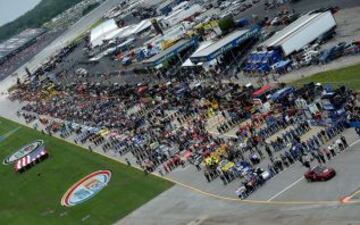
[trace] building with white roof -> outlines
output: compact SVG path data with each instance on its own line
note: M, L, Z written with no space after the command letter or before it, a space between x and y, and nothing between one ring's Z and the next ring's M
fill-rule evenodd
M336 22L330 10L325 12L317 13L309 13L299 18L295 21L280 31L276 33L270 38L260 45L267 48L280 48L285 56L287 56L294 52L298 51L308 44L314 41L323 34L327 32L336 27Z
M45 32L45 30L40 28L34 28L30 29L30 28L25 30L5 41L1 43L0 44L0 62L1 62L12 56L14 54L22 49L26 48L28 46L40 35Z
M190 58L191 61L195 64L196 64L200 62L208 62L218 58L221 55L239 46L243 43L257 35L259 32L259 28L255 28L251 30L247 29L243 30L238 30L231 33L219 40L215 42L203 49L193 54Z
M104 41L114 39L114 38L125 39L133 35L139 34L140 33L151 28L152 24L151 23L151 19L146 19L137 24L130 25L119 28L116 23L114 19L111 19L104 22L98 26L91 30L90 36L90 40L92 47L94 47L102 45Z
M91 30L90 37L90 41L93 47L101 45L103 42L104 39L105 41L108 37L112 37L119 29L114 19L110 19L102 23Z
M192 63L192 61L190 59L193 55L206 48L212 44L213 44L213 41L204 41L199 44L199 46L195 52L182 64L182 67L188 67L199 66L203 64L202 62L201 62L197 64Z
M190 17L200 13L203 12L204 8L201 6L197 4L194 4L189 7L181 8L172 12L171 13L171 14L162 19L161 22L164 28L165 27L169 27L173 26Z

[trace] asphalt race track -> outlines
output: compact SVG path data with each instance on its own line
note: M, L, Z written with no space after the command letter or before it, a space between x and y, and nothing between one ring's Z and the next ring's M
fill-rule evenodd
M272 187L272 183L282 183L287 182L287 186L286 184L281 187L284 189L277 189L273 193L273 195L265 197L265 192L269 193L268 189L273 190L276 188L266 187L257 190L260 192L254 194L254 199L265 199L273 201L338 201L345 196L350 195L360 187L360 177L358 171L358 163L360 159L360 142L358 142L349 149L338 155L336 159L328 162L326 166L334 168L338 174L334 178L326 182L316 182L310 183L303 179L304 168L294 168L286 171L278 177L275 177L273 182L268 185Z
M187 191L186 189L176 186L145 205L122 220L117 223L117 225L143 224L152 225L163 225L167 224L180 225L186 224L189 225L233 225L237 224L246 225L311 225L315 224L340 225L359 224L360 217L358 213L360 206L352 204L346 205L340 205L339 203L323 204L307 204L303 205L287 204L253 204L230 201L219 200L196 193Z
M353 145L327 164L327 166L335 168L337 175L331 180L326 182L308 183L303 177L304 168L293 167L274 178L254 193L248 200L244 201L234 198L215 196L179 185L169 190L131 214L116 224L140 224L144 223L149 224L187 224L192 225L229 224L256 225L260 224L293 225L304 225L315 224L338 225L360 224L360 204L357 199L357 195L353 196L349 203L342 203L341 198L356 192L360 186L360 176L358 172L358 163L360 159L360 142L356 141Z

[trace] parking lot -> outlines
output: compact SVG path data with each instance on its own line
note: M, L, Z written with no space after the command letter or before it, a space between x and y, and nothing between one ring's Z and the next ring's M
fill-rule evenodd
M130 83L134 84L144 82L149 82L154 81L154 76L153 78L147 74L137 74L133 73L133 69L136 65L131 65L126 67L117 61L115 61L109 57L105 57L98 63L94 65L90 64L83 64L87 59L83 52L83 43L73 51L73 53L69 55L68 60L62 63L57 70L53 71L56 73L66 70L69 75L62 79L63 82L68 82L73 80L72 74L79 68L84 68L91 74L82 80L89 82L98 82L100 81L106 83ZM341 9L335 16L337 24L336 33L335 37L322 45L320 50L330 48L341 42L349 42L356 40L360 37L360 25L356 21L356 17L360 12L360 7L353 1L348 1L342 2L334 1L331 5L339 5ZM291 81L299 78L301 74L312 74L316 72L326 70L334 67L340 67L355 63L360 60L359 56L350 56L349 59L344 60L341 58L331 63L324 66L314 66L302 67L280 77L280 80L285 81ZM259 5L255 5L238 17L245 16L249 16L253 14L264 13L263 2L258 2ZM289 10L293 8L299 13L304 12L311 7L307 4L299 2L300 3L285 5ZM251 77L243 76L241 71L236 80L236 82L243 84L250 82L256 82L256 79ZM123 72L118 75L111 75L104 78L99 75L109 74L119 70ZM326 6L316 1L312 3L314 8ZM272 11L267 12L271 15ZM358 7L351 7L356 5Z
M354 40L356 40L360 38L360 24L355 22L357 16L358 16L360 12L360 8L358 5L357 7L347 8L340 10L335 16L336 21L338 25L337 25L335 38L331 40L323 45L323 48L327 48L332 46L340 42L346 41L347 42Z

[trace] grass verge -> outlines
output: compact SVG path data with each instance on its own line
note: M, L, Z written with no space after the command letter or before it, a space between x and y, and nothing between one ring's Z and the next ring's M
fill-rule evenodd
M153 198L174 184L153 175L146 176L140 171L82 148L78 146L44 134L0 117L0 136L16 129L16 132L0 141L0 160L11 154L22 146L38 139L44 140L49 153L50 157L21 174L17 174L12 166L0 164L0 224L13 225L55 225L72 224L105 225L114 223ZM61 198L68 188L80 179L94 171L108 169L112 171L112 177L109 185L100 192L93 198L77 206L67 208L60 205Z
M313 75L296 81L292 83L293 85L298 86L299 86L306 83L313 82L319 82L323 84L331 84L335 86L338 86L345 85L354 90L360 90L360 64L356 65L355 65L339 69L318 73Z

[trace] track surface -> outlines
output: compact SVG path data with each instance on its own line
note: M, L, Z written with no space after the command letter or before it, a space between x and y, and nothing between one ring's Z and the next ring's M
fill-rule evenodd
M360 176L358 172L359 167L358 162L360 158L360 143L358 142L354 145L328 164L336 169L338 174L335 178L327 182L313 183L309 183L302 179L302 174L298 171L300 177L296 177L294 171L288 170L275 179L273 184L268 184L260 190L251 198L255 201L241 201L237 199L223 198L219 196L214 196L191 189L178 185L156 198L117 223L122 225L126 224L140 224L145 223L150 225L175 224L203 225L218 224L230 225L234 224L251 225L265 224L276 225L288 224L295 225L321 224L334 225L340 225L359 224L360 216L358 212L360 208L360 204L357 199L359 194L358 190L360 186ZM352 194L355 193L349 204L342 204L340 201L341 197ZM289 184L282 187L279 192L274 193L273 185L280 186L284 183Z

